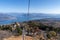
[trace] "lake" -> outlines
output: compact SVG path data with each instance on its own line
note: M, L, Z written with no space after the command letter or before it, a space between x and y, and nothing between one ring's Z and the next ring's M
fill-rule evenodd
M34 14L36 13L29 14L29 17L27 14L21 13L9 13L4 15L2 16L6 16L7 15L8 18L8 15L12 16L13 16L17 19L9 20L0 20L0 24L8 24L16 22L22 22L31 20L35 20L47 18L52 18L56 17L54 18L58 17L56 18L60 17L60 16L55 16L48 14L39 13L38 15L38 13ZM11 18L12 18L13 17L11 17Z

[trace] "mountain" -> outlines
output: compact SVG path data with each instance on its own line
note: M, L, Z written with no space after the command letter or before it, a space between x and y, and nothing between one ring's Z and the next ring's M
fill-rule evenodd
M7 20L11 20L16 18L12 16L7 14L0 13L0 21Z
M43 19L35 20L30 20L37 23L42 23L44 25L56 27L60 27L60 18L47 18Z
M7 14L9 15L17 17L25 17L30 19L33 18L41 18L39 19L44 18L51 18L52 16L48 14L40 13L30 13L29 15L26 13L11 13Z
M0 19L10 19L11 17L11 19L15 17L16 19L20 19L20 20L24 18L24 19L28 20L26 19L33 20L37 20L35 19L39 20L37 19L43 19L47 18L56 19L54 18L59 19L60 19L60 14L54 15L56 14L51 14L39 13L30 13L29 15L26 13L7 13L9 14L4 13L6 14L0 13Z

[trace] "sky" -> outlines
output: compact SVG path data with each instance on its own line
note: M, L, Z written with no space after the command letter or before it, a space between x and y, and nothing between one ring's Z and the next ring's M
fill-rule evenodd
M60 0L30 0L30 10L29 12L32 13L48 13L52 14L52 13L56 14L60 14ZM0 0L0 13L12 13L10 12L19 13L27 13L28 9L28 2L29 0Z

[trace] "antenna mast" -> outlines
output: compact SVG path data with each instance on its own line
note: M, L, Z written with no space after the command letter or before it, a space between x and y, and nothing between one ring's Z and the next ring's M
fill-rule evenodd
M30 6L30 0L28 0L28 12L27 16L29 16ZM22 31L23 35L22 33L23 37L23 40L26 40L24 39L25 35L24 37L25 33L25 28L23 26L23 33Z
M30 6L30 0L28 0L28 15L29 17Z

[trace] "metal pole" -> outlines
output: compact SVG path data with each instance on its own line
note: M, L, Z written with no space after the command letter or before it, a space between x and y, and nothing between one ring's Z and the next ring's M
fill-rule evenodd
M28 0L28 15L29 17L30 6L30 0Z
M23 27L23 32L22 37L23 35L23 40L24 40L24 29Z
M28 12L27 16L29 16L30 6L30 0L28 0ZM23 34L22 32L23 40L24 40L25 32L24 26L23 28L23 32L22 30Z
M29 13L30 9L30 0L28 0L28 4L27 13L27 19L28 21L30 17Z

